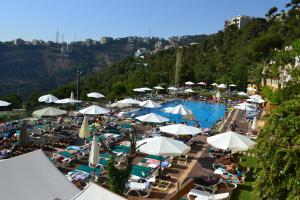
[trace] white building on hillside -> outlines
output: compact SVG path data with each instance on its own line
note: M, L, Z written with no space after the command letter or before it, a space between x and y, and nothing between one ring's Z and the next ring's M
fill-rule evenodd
M243 15L239 15L236 17L230 18L227 20L225 20L225 28L231 25L235 25L233 24L237 25L238 29L241 29L242 28L247 24L254 18L252 17L251 17Z

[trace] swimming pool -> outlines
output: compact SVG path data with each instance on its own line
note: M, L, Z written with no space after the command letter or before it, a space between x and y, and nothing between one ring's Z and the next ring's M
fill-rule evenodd
M158 108L151 108L153 109L146 108L142 108L135 112L133 112L139 116L144 115L150 113L155 113L162 116L169 118L172 121L176 121L176 123L186 122L190 125L194 125L194 124L196 120L200 123L200 127L203 128L211 128L219 119L223 118L225 113L225 109L226 109L224 104L215 104L204 102L197 101L181 100L174 100L161 104L162 106ZM181 104L192 111L196 119L193 121L188 121L182 118L184 116L172 114L164 112L162 110L167 107L174 107L178 105Z

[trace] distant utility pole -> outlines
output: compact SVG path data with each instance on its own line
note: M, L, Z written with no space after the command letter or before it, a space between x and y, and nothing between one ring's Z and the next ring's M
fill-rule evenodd
M56 43L60 42L59 41L59 33L57 29L56 36Z
M77 100L79 100L80 96L80 77L82 73L83 72L79 69L81 68L77 68Z

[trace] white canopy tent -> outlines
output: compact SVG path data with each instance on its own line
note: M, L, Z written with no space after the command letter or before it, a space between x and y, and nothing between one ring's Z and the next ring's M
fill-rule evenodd
M167 133L175 135L195 135L203 132L202 131L200 128L195 128L197 127L190 126L183 124L172 124L174 125L169 125L161 127L160 126L160 131L166 133Z
M183 154L187 154L190 150L191 148L180 141L165 137L155 137L151 138L148 138L141 140L137 142L137 146L144 144L138 148L137 151L142 152L147 154L151 154L163 156L178 156Z
M236 87L238 86L234 84L230 84L229 87Z
M71 199L74 200L105 200L109 199L110 200L126 200L126 199L112 192L107 189L96 184L92 182L91 182L86 186L87 187L83 190L73 198Z
M1 199L10 200L24 199L37 200L55 200L53 199L69 200L81 191L72 183L55 167L44 153L40 150L35 151L18 156L8 159L0 161L0 177L1 175L0 183L1 187L0 188Z
M79 110L79 112L85 115L97 115L106 114L110 112L110 111L102 107L95 105L91 105L93 106L90 106L81 110Z
M70 99L75 99L74 94L73 90L72 92L71 90Z
M254 99L262 99L262 96L261 96L257 94L253 94L255 95L250 95L249 98Z
M146 92L144 89L140 88L136 88L134 89L133 90L133 91L138 92Z
M66 99L61 99L54 102L58 104L63 104L76 103L80 103L81 101L80 100L76 100L71 98L64 98Z
M139 103L139 104L141 107L150 108L156 108L161 107L161 105L151 100L147 100L145 101Z
M147 87L143 87L139 89L142 89L140 90L148 91L152 91L152 89Z
M204 82L202 81L196 84L205 86L208 85Z
M81 127L79 131L79 137L84 139L85 138L89 137L90 136L89 127L88 120L87 116L84 116L84 117Z
M222 89L226 89L228 87L226 85L222 83L222 84L217 85L217 88Z
M156 123L161 123L169 121L169 119L165 117L158 115L154 113L148 113L150 114L143 115L136 118L138 120L143 122Z
M67 114L67 111L58 109L53 107L48 107L41 109L33 112L33 116L38 117L53 117Z
M130 106L130 104L126 104L118 102L116 102L111 104L110 103L109 107L114 108L122 108Z
M95 92L94 92L87 94L87 97L95 98L99 99L97 98L101 98L105 97L103 94Z
M155 86L154 89L161 90L165 89L164 88L160 86Z
M117 102L125 104L129 104L130 105L134 104L138 104L141 102L135 99L129 98L128 98L126 99L125 99L118 101Z
M241 151L245 151L255 146L255 142L252 141L252 140L245 136L237 133L235 132L230 131L228 132L227 132L215 135L207 138L207 142L212 146L220 149L226 150L228 149L233 151L234 152Z
M89 155L89 165L92 166L96 166L99 162L99 148L97 140L95 134L92 141L91 149Z
M250 98L245 100L248 101L246 102L261 104L267 102L265 100L257 98Z
M238 92L237 95L242 96L248 96L248 94L244 92Z
M186 93L195 93L195 91L191 89L187 89L183 91Z
M256 92L257 90L256 89L252 87L248 87L247 90L249 92Z
M249 111L255 111L256 110L256 106L252 104L250 104L246 102L242 103L241 103L234 107L237 109Z
M219 84L215 83L210 84L213 86L217 86Z
M191 81L187 81L186 83L185 81L185 85L190 85L190 86L195 84L195 83Z
M5 107L10 105L11 103L4 101L0 100L0 107Z
M40 102L49 103L53 103L57 101L58 100L60 100L58 98L51 94L47 94L49 95L44 95L40 97L39 97L38 101Z
M251 128L254 132L257 128L257 117L254 117L253 120L251 127Z
M193 114L192 111L183 106L183 105L180 104L178 105L177 106L172 108L164 109L164 113L165 112L173 114L177 114L184 115Z
M177 91L179 89L175 87L169 87L166 89L173 91Z

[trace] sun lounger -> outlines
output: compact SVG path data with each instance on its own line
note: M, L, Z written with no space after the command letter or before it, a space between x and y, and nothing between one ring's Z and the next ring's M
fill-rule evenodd
M149 196L151 192L151 183L149 182L140 183L138 182L133 182L129 181L126 185L126 191L127 189L126 196L130 195L128 194L132 192L133 192L133 191L137 193L139 197L145 197L143 198L149 197Z
M207 179L202 177L195 177L193 178L194 180L194 187L195 185L194 189L199 189L205 191L212 192L210 193L215 193L217 189L217 187L221 182L221 178L211 178Z
M93 174L97 176L100 176L102 172L99 167L98 169L97 167L93 168L88 166L82 165L80 165L80 166L75 169L75 170L80 171L87 173L91 175L93 175Z
M225 199L229 197L229 193L228 192L216 194L210 193L206 191L202 191L197 189L194 189L190 190L190 191L187 196L189 200L193 199L198 200L220 200ZM192 196L196 198L191 198Z
M165 191L170 187L171 183L170 181L162 180L163 179L159 179L155 181L151 186L151 187L159 190L163 190Z

